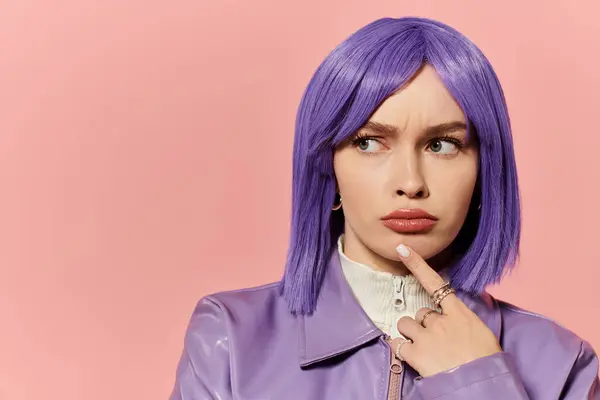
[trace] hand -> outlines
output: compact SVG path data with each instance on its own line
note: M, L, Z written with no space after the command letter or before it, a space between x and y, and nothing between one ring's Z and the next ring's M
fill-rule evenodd
M451 293L440 302L442 313L431 313L424 322L425 327L420 324L425 313L431 309L423 308L418 311L414 319L410 317L403 317L398 320L397 325L399 332L413 341L402 344L402 338L394 339L392 343L392 352L396 352L397 346L401 345L399 355L423 377L429 376L451 369L479 358L494 354L502 350L494 334L477 315L468 308L455 294ZM402 245L398 247L400 259L426 290L431 295L445 283L444 279L426 263L424 259L407 246Z

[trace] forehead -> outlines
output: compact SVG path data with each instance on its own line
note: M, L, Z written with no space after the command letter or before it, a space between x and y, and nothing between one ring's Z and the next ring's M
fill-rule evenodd
M439 75L432 66L426 65L406 85L384 101L371 117L372 121L396 125L402 128L408 128L410 124L433 125L453 121L460 121L465 122L465 117L460 107L445 86Z

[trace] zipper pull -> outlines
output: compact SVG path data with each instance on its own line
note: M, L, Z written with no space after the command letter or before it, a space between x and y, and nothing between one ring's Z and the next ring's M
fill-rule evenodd
M390 343L390 348L392 352L391 362L390 367L390 371L395 374L401 374L403 370L403 360L399 353L401 342L397 340L392 340ZM395 350L393 347L394 343L396 346Z
M404 283L404 279L401 277L394 277L394 284L395 288L394 299L394 305L399 308L404 308L405 306Z
M394 354L390 367L390 371L394 374L398 375L402 373L403 369L403 365L401 360L397 359Z

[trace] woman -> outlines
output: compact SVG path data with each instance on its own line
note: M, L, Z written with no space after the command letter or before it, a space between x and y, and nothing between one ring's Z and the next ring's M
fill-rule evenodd
M517 259L520 230L520 205L510 125L503 93L494 71L480 50L456 30L435 21L417 18L383 19L365 26L337 47L322 63L309 84L298 110L294 149L292 232L283 281L259 287L215 294L201 299L190 321L172 399L236 399L243 400L292 399L600 399L597 355L588 343L554 322L496 299L484 291L487 285L499 282Z

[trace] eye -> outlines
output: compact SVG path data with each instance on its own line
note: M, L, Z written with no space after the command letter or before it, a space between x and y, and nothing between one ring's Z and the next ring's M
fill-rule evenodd
M358 148L361 152L370 153L376 152L381 150L383 146L376 138L370 137L359 137L352 141L354 146Z
M428 146L430 150L434 153L439 154L443 154L445 155L452 154L458 151L460 147L462 147L458 140L451 138L437 138L439 139L432 140Z

